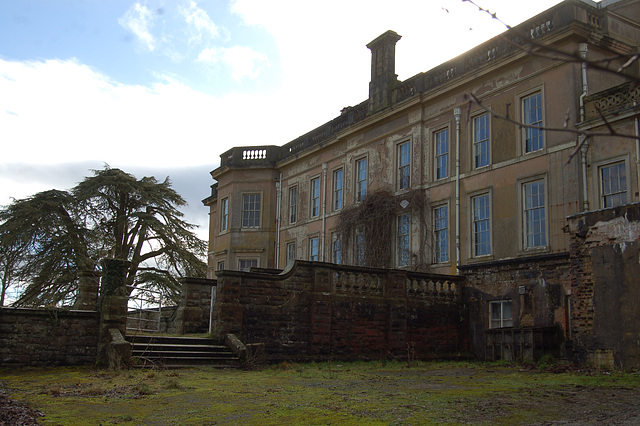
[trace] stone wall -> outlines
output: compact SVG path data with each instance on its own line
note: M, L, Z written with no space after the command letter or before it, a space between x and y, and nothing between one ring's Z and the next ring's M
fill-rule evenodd
M568 329L568 301L571 285L571 264L568 253L557 253L524 258L466 265L460 268L467 278L464 299L468 306L470 322L470 340L473 353L480 359L491 359L502 358L501 354L508 354L507 359L533 360L546 353L556 356L564 356L565 352L561 346L565 333ZM510 339L500 340L495 332L487 333L490 327L489 316L489 303L498 300L508 300L512 302L512 329L529 329L525 335L535 336L541 333L552 338L539 340L529 339L531 345L540 344L540 347L528 347L518 351L507 348L495 348L496 345L514 345Z
M40 309L0 308L0 365L5 366L19 365L25 366L60 365L90 365L96 362L99 328L99 313L94 311L70 311L54 309Z
M640 299L640 203L615 208L584 213L567 218L571 240L572 284L572 304L571 331L575 360L609 368L636 369L640 367L640 311L637 304Z
M212 296L215 300L216 280L211 279L186 277L180 280L182 285L181 300L174 315L168 320L167 327L167 331L180 334L201 333L205 333L209 332L209 324L211 308L211 302Z
M293 359L373 359L391 357L442 357L459 354L467 350L466 314L460 299L464 277L412 273L405 271L340 266L326 263L297 261L291 269L282 273L225 271L218 272L217 298L213 310L213 330L216 335L236 334L244 343L263 343L268 358L272 360Z

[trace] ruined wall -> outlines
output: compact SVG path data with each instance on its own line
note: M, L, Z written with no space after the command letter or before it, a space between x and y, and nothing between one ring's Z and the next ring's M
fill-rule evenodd
M28 366L57 365L90 365L96 362L99 327L99 313L94 311L69 311L53 309L38 309L0 308L0 365L5 366L15 365Z
M473 353L481 359L503 358L504 350L494 345L506 345L514 343L507 341L497 341L496 333L490 332L489 305L491 301L508 300L512 302L513 329L535 328L542 333L549 337L538 342L543 346L526 348L519 352L511 352L512 357L528 360L535 359L546 352L555 356L565 356L561 343L568 328L567 320L568 316L567 306L571 283L571 266L568 253L558 253L518 259L513 259L465 266L461 268L468 279L464 299L468 305L470 324L470 340ZM534 340L530 339L523 344L535 344Z
M640 296L640 203L615 208L590 212L568 218L571 241L571 259L573 268L571 329L575 359L579 362L589 362L598 366L614 367L628 369L640 367L640 312L637 307Z
M225 271L218 274L217 298L214 308L214 333L221 336L233 332L245 343L264 343L267 355L271 360L292 359L376 359L390 357L443 357L467 351L465 312L459 299L464 278L429 274L417 274L404 271L349 267L330 264L297 261L292 269L281 274L251 273Z

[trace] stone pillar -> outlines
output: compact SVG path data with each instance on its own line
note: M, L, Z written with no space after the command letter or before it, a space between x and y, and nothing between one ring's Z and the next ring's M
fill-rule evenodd
M103 271L101 282L99 303L100 321L98 348L98 362L102 364L107 363L108 359L107 349L111 341L111 337L113 334L110 329L117 330L122 336L126 336L126 326L127 308L129 292L126 287L125 280L126 274L131 262L115 259L103 259L101 263Z
M182 297L181 302L176 312L175 327L175 331L179 334L197 333L208 332L209 330L212 301L212 288L215 289L216 284L216 280L202 278L186 277L179 280L182 286Z
M81 271L79 274L79 285L77 297L73 307L74 310L89 310L94 311L97 307L97 301L99 285L99 280L100 274L95 271Z

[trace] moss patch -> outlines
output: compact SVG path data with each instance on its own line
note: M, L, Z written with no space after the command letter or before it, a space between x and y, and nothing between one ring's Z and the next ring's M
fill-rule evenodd
M640 396L640 375L627 373L573 372L554 373L511 366L476 363L416 363L410 368L401 362L335 363L284 364L257 371L219 370L206 368L165 371L161 370L139 370L115 372L85 368L61 368L0 370L0 387L12 397L45 414L39 421L44 424L238 424L386 424L463 423L514 424L564 421L586 421L633 422L640 419L640 410L636 402Z

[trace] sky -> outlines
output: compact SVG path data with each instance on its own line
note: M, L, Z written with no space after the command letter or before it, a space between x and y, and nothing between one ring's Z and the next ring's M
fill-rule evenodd
M170 177L174 187L190 204L184 211L186 220L199 226L198 235L207 237L208 209L200 202L210 194L210 171L219 166L220 154L235 146L282 145L338 116L343 107L357 105L368 97L371 55L365 45L389 29L403 36L396 46L396 72L402 81L463 53L505 30L505 26L466 0L199 0L0 0L0 205L49 189L70 189L97 168L119 168L136 176ZM478 5L495 13L503 22L513 26L557 4L560 0L474 0Z

